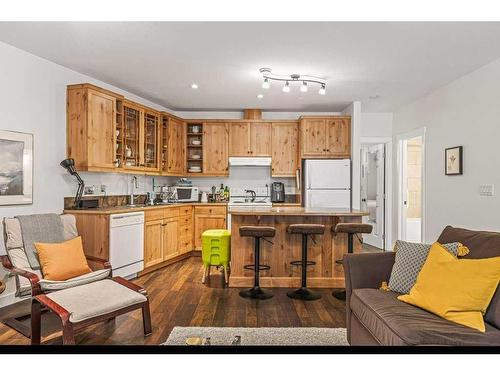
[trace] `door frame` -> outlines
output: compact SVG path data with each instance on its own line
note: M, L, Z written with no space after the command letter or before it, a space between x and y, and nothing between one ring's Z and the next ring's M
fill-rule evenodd
M403 149L404 141L418 137L422 137L422 144L421 181L422 188L421 193L421 242L425 242L426 202L426 162L426 127L422 127L417 129L397 135L397 188L398 192L397 197L397 208L398 214L397 227L398 239L402 239L403 235L406 230L402 224L403 216L403 204L402 204L404 196L403 187L403 164L404 153Z
M392 209L393 195L392 191L393 181L393 165L392 161L393 149L393 141L392 137L360 137L359 141L360 151L361 149L361 145L372 144L379 144L383 143L385 146L385 194L384 227L384 233L385 237L384 244L384 251L391 251L393 240L393 220ZM359 203L361 208L361 196L359 196ZM360 161L360 174L361 172L361 159Z

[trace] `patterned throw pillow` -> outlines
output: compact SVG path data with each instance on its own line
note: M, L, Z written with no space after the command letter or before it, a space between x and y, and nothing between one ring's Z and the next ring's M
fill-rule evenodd
M392 270L389 281L389 289L396 292L404 294L408 294L415 283L418 275L420 272L426 260L432 245L426 244L408 242L397 240L394 249L395 253L395 263ZM462 245L459 242L445 244L443 245L447 250L455 256L458 256L459 249Z

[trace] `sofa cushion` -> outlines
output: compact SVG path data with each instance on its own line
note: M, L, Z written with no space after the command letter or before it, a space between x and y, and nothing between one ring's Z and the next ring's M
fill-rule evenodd
M480 231L474 231L466 229L447 226L440 235L438 242L443 243L457 241L468 247L470 252L463 258L488 258L500 256L500 233L496 232ZM485 322L491 324L500 329L500 287L498 287L488 308L484 317Z
M126 287L110 279L106 279L92 283L54 292L47 294L47 297L66 309L70 314L70 321L74 323L113 312L126 307L145 302L147 297Z
M466 345L500 345L500 330L486 323L485 333L445 320L431 313L414 306L405 303L397 299L398 294L391 291L381 291L377 289L355 289L352 293L350 303L350 309L359 321L368 329L381 345L451 345L455 346Z
M418 275L426 260L432 245L428 244L416 243L408 242L397 240L394 247L395 255L395 262L391 272L388 285L390 290L400 293L408 294L413 286L414 286ZM461 244L457 242L453 243L446 243L444 247L456 257L458 254L458 250Z

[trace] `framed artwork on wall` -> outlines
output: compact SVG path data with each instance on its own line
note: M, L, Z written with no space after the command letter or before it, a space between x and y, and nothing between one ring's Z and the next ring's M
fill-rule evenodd
M0 205L10 205L33 204L33 189L33 134L10 131L0 130Z
M463 147L461 146L454 147L445 149L445 175L463 175Z

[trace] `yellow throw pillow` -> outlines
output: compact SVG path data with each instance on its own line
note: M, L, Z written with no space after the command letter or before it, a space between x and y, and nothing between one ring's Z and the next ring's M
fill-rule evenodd
M93 271L89 267L83 251L82 241L80 235L79 237L60 243L36 243L34 244L37 251L42 272L45 280L62 281L88 273Z
M431 312L443 318L480 331L485 332L483 316L495 292L500 280L500 257L481 259L458 259L438 243L433 243L425 263L418 276L415 284L407 295L400 295L398 299Z

